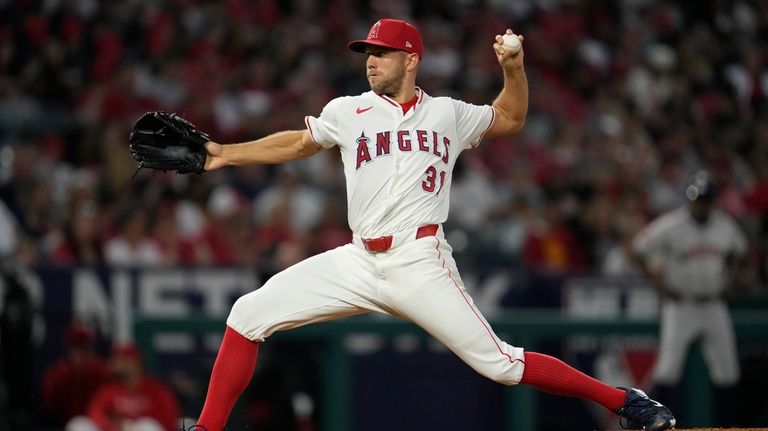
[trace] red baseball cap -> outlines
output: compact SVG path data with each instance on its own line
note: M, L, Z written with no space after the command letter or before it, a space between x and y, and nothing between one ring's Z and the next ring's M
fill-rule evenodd
M81 323L76 321L71 323L67 329L65 337L67 345L71 347L85 347L90 346L96 342L96 335L93 330Z
M125 344L118 344L112 347L112 356L137 360L141 360L142 356L141 352L137 345L129 343Z
M423 55L423 46L421 37L419 31L411 24L403 20L393 19L381 19L372 26L368 32L367 39L361 40L356 40L349 42L348 47L352 50L358 52L365 52L366 45L372 45L386 47L405 51L405 52L417 54L421 59Z

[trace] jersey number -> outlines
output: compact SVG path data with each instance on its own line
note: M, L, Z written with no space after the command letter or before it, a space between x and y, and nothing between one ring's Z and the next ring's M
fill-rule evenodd
M426 192L431 193L435 191L436 182L437 178L437 171L435 167L429 166L425 172L426 178L422 183L422 187ZM439 186L437 191L438 195L443 186L446 172L444 171L440 171L439 176Z

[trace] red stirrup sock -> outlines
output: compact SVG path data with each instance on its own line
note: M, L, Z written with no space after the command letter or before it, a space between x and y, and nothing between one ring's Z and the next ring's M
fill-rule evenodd
M598 403L613 412L623 406L627 392L605 384L573 368L556 358L535 352L525 352L525 367L520 383L532 386L538 390L557 395L584 398Z
M221 431L225 425L228 417L237 399L247 386L252 378L255 367L259 344L244 337L231 328L227 327L214 364L204 406L197 424L206 426L207 431Z

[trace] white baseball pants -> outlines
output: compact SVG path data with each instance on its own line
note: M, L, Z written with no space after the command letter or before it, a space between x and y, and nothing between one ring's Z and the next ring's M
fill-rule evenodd
M703 355L707 364L711 380L716 385L731 385L738 382L740 375L735 336L727 305L722 301L715 301L704 303L697 303L665 301L662 308L660 350L655 369L655 382L667 385L677 384L681 378L683 366L692 343L700 339Z
M462 283L451 250L440 227L436 235L415 239L415 230L397 234L392 249L375 254L364 250L358 237L354 242L309 258L275 275L260 288L239 298L234 305L226 324L248 339L262 341L276 331L292 329L303 325L376 311L407 319L418 325L446 346L480 374L500 383L508 385L518 384L522 376L524 367L523 349L511 346L499 339L473 302Z

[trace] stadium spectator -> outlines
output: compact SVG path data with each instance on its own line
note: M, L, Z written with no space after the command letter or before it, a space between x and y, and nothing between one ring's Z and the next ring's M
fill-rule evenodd
M250 254L251 240L251 224L250 209L247 199L236 190L228 185L221 185L214 188L209 196L207 205L208 221L200 236L195 242L195 246L198 262L216 265L246 265L255 263L255 258Z
M152 238L158 246L163 256L163 264L171 266L175 265L184 266L193 265L196 261L196 254L195 245L193 239L184 237L180 231L175 215L177 202L158 206L158 215L154 224L150 229Z
M681 160L677 157L669 157L661 161L658 174L653 180L648 191L649 208L652 215L659 215L678 207L685 203L684 196L684 191L686 184L686 178L685 169Z
M106 361L95 353L94 348L96 340L96 334L91 328L74 320L68 327L65 336L66 350L63 357L50 366L46 371L43 380L42 394L44 411L53 426L62 429L73 417L86 414L88 404L98 388L108 380L108 373Z
M322 215L325 196L314 187L309 186L301 181L297 174L288 169L281 169L273 185L262 191L254 202L254 211L257 223L263 223L271 214L275 207L284 203L289 206L288 221L291 229L298 233L305 233L318 225Z
M127 429L139 431L176 431L180 410L178 403L171 389L163 383L145 374L143 369L141 355L137 347L133 345L118 345L113 350L109 365L114 382L103 384L92 397L87 408L87 415L73 418L67 425L66 431L122 431Z
M51 261L58 265L89 265L94 266L104 264L104 259L100 235L99 214L96 204L92 200L79 203L73 210L70 221L64 227L64 233L55 247L51 255Z
M567 194L561 194L546 210L546 216L534 222L530 228L523 246L523 258L526 265L530 268L546 273L555 273L562 274L579 271L586 268L587 258L584 248L577 240L577 233L569 222L569 218L572 214L573 197Z
M106 264L117 266L157 266L163 264L163 255L158 245L147 233L147 216L143 207L137 206L124 211L119 220L119 233L105 243L104 250Z
M349 242L352 234L345 222L343 213L335 201L328 201L325 208L320 224L309 235L309 250L311 256L343 245Z

